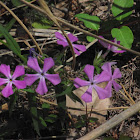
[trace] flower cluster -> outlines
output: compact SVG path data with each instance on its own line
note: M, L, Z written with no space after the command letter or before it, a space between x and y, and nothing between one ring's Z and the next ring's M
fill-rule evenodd
M47 72L53 65L54 67L54 62L52 58L48 58L44 59L44 65L42 71L40 68L38 63L37 58L31 57L29 57L27 64L27 65L38 73L34 74L26 74L26 77L21 81L15 79L25 74L25 71L23 66L16 66L16 68L12 76L10 73L10 67L9 65L1 64L0 68L0 72L7 77L5 78L7 79L1 78L0 79L0 86L7 83L7 84L5 88L3 88L2 93L4 97L8 97L13 94L12 84L16 86L17 89L22 89L26 88L27 85L30 86L38 79L40 79L38 86L36 90L36 92L40 94L41 95L45 94L48 91L45 80L46 79L53 83L53 85L56 85L60 83L61 81L61 80L58 74L48 74Z
M115 53L123 53L127 51L124 50L118 50L118 47L115 46L105 42L101 40L99 40L99 43L109 50ZM111 40L112 42L120 45L120 41L117 41L116 38L113 40ZM103 35L102 37L101 35L100 37L104 39Z
M31 51L30 49L30 55L28 59L27 65L37 73L35 74L25 74L25 71L23 66L16 66L16 68L12 76L10 72L10 67L9 65L1 64L0 67L0 73L2 73L7 78L0 78L0 86L4 84L7 84L5 88L3 88L2 93L4 97L8 97L13 94L12 84L13 85L15 85L17 89L23 89L27 87L25 86L30 86L36 81L39 79L39 83L35 91L41 95L42 95L48 92L48 89L46 85L46 80L48 80L54 85L58 85L61 81L61 80L58 74L51 74L47 73L49 69L53 67L54 66L54 62L52 58L45 58L44 61L43 69L40 68L37 58L32 54L38 55L33 48ZM114 71L112 75L112 73L111 66L117 63L115 62L107 62L101 67L103 71L99 74L94 76L94 66L92 65L87 64L84 69L84 71L88 77L89 81L86 81L79 78L75 78L74 82L74 86L77 88L85 86L89 86L88 87L87 91L83 94L81 98L86 102L91 102L92 100L92 92L93 88L95 89L98 95L99 99L103 99L108 98L112 96L111 92L112 90L112 84L117 92L121 87L120 85L115 82L115 79L120 78L121 78L121 73L119 69L117 67ZM81 55L79 51L83 52L86 51L86 47L83 45L73 44L73 42L77 41L79 39L71 34L67 34L70 40L71 41L74 49L74 51L77 55ZM60 45L64 45L62 46L64 47L68 46L67 40L58 32L55 33L57 39L60 39L56 42ZM119 51L117 50L118 48L109 44L99 40L100 43L109 50L113 51L114 52L120 53L124 52L123 50ZM103 82L107 82L106 88L102 88L98 85ZM25 76L24 80L16 80L18 77L23 76L24 74ZM114 40L115 43L121 43L115 40Z
M68 36L72 44L75 54L80 55L80 52L78 51L85 52L86 51L86 47L83 45L73 44L73 42L78 41L78 38L74 36L74 35L70 33L69 35L68 33ZM66 39L63 35L58 32L55 32L55 34L56 38L60 40L57 40L57 44L62 45L65 49L66 46L70 46L69 45Z
M74 86L77 88L85 86L89 86L88 87L87 91L83 94L81 98L82 98L83 101L87 102L91 102L92 100L92 89L94 88L96 91L98 95L99 99L103 99L111 97L112 83L116 91L117 91L122 87L114 81L116 80L114 79L121 78L121 73L119 69L117 68L115 69L113 75L111 69L111 65L115 64L115 62L106 62L108 63L104 63L103 67L102 65L102 70L104 71L100 72L102 73L95 76L94 75L94 66L87 64L84 69L84 71L88 77L89 79L89 81L86 81L79 78L76 78L74 81ZM101 82L108 82L107 86L104 89L98 86L99 83L103 83Z

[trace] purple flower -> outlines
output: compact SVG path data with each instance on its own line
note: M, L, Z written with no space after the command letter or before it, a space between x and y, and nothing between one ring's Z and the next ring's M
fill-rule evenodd
M16 66L16 68L12 76L10 73L10 67L9 65L1 64L0 67L0 72L6 76L7 78L8 79L0 78L0 86L7 83L6 87L4 89L3 87L2 93L4 97L8 97L13 94L12 84L14 84L17 88L18 89L22 89L26 88L26 84L25 81L22 81L16 80L16 78L21 76L25 74L25 72L24 67L19 65L20 66Z
M39 84L36 90L36 92L40 94L41 95L45 94L45 92L46 94L48 90L46 84L45 79L49 80L53 85L56 85L60 83L61 81L61 80L58 74L48 74L47 72L50 68L54 66L54 62L52 58L46 58L44 59L44 63L43 70L41 70L38 63L37 58L29 57L27 64L28 66L37 72L37 74L26 74L25 81L28 86L30 86L38 79L40 79Z
M78 38L74 36L70 33L69 35L68 33L68 36L70 40L72 43L74 51L77 55L80 55L80 52L78 51L85 52L86 51L86 47L83 45L73 44L73 42L78 41ZM56 39L57 38L60 40L57 40L57 44L62 45L65 49L66 46L70 46L69 45L65 37L63 37L63 35L58 32L55 32Z
M110 76L110 79L106 87L105 88L108 92L108 96L110 97L113 95L111 94L112 88L112 83L116 91L117 91L122 88L121 87L121 86L115 82L115 79L120 78L122 77L121 73L119 69L120 68L116 68L114 71L113 76L112 73L111 66L117 63L115 62L108 62L104 63L104 65L102 67L103 70L107 72Z
M86 81L79 78L76 78L74 81L74 86L77 88L84 86L88 86L88 87L87 91L83 94L81 98L86 102L91 102L92 100L92 89L94 88L96 91L100 99L108 98L107 97L107 93L108 91L96 85L102 82L109 81L110 79L109 75L105 72L104 71L99 75L94 76L94 66L87 64L84 69L84 71L87 75L89 79L89 81Z
M124 50L118 50L118 47L115 46L101 40L99 40L99 43L109 50L115 53L123 53L127 51ZM117 41L116 38L113 40L111 41L113 42L120 45L120 41ZM105 37L99 36L102 38L103 38Z

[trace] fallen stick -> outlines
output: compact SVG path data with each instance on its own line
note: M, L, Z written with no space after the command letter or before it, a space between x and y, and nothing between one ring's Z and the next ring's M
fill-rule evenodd
M124 120L130 117L139 111L140 111L140 101L138 102L132 106L130 107L126 110L120 113L119 115L115 116L100 126L90 132L84 136L76 140L93 140L98 137L105 133L109 130L114 127L120 123Z

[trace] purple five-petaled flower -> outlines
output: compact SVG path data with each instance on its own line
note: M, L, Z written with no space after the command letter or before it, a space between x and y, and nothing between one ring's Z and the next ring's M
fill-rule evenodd
M127 51L124 50L118 50L118 47L115 46L101 40L99 40L99 43L109 50L115 53L123 53ZM112 42L120 45L120 41L117 41L116 38L113 40L111 40ZM100 37L104 39L103 35L102 37L101 35Z
M69 35L68 33L68 36L72 44L74 51L77 55L80 55L80 52L78 51L85 52L86 51L86 47L83 45L73 44L73 42L78 41L78 38L74 36L72 36L74 35L70 33ZM55 32L56 39L57 38L60 40L57 40L57 44L62 45L65 49L66 46L70 46L69 45L66 39L63 35L58 32Z
M113 95L111 93L112 89L112 85L113 85L116 91L120 91L118 90L122 88L121 87L117 82L116 84L115 79L121 78L122 76L120 71L119 68L116 68L113 73L112 75L112 73L111 66L117 63L115 62L108 62L104 63L104 65L102 67L102 69L108 73L110 77L110 79L106 87L105 88L108 92L108 97L111 97Z
M86 92L81 96L82 100L86 102L92 102L92 91L93 87L95 89L97 93L99 98L101 99L108 98L107 96L108 92L108 91L96 85L102 82L109 81L110 79L109 75L104 71L101 71L103 72L99 75L94 76L94 66L87 64L84 69L84 71L87 75L89 79L89 81L86 81L79 78L76 78L74 81L74 86L77 88L85 86L88 86L88 88Z
M0 68L0 72L6 76L7 77L6 79L2 78L0 78L0 86L7 83L6 87L4 89L3 87L2 94L3 96L7 98L8 97L13 94L12 84L14 84L17 88L18 89L22 89L26 88L26 84L25 81L16 80L16 78L21 76L25 74L25 72L24 67L19 65L20 66L16 66L16 68L12 76L10 73L10 67L9 65L1 64Z
M48 74L47 72L50 68L54 66L54 62L52 58L45 58L44 60L44 64L43 69L40 68L38 63L37 58L29 57L27 64L28 66L37 72L37 74L26 74L25 81L28 86L30 86L38 79L40 79L39 84L36 90L36 92L40 94L41 95L45 94L45 92L46 94L48 90L46 84L45 79L49 80L53 85L56 85L60 83L61 81L61 80L58 74Z

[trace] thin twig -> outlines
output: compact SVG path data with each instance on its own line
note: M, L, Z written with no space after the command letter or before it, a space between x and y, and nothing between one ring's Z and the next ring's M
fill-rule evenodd
M21 4L23 5L20 5L11 9L11 11L13 11L22 7L26 6L26 4ZM8 13L8 11L6 11L1 14L0 15L1 16L6 15L4 14ZM34 0L30 2L28 3L32 3L36 1L37 0Z
M19 23L24 29L31 38L35 44L37 48L41 55L43 54L38 44L32 35L27 28L23 23L13 12L14 11L12 11L1 1L0 0L0 5L2 5L8 12L9 10L9 12Z
M86 48L87 49L92 46L92 45L98 41L96 38L95 40L87 45ZM61 65L59 66L53 70L56 72L57 71L65 65ZM70 57L66 62L68 63L73 60L73 57ZM76 57L79 55L75 54L75 58ZM80 53L82 53L81 51Z
M136 113L140 110L140 101L138 102L132 106L130 107L126 110L122 112L116 116L115 116L100 126L90 132L84 136L78 139L79 140L92 140L100 136L108 131L112 128L114 127L126 119L130 117Z
M135 103L135 102L132 98L128 93L123 85L123 84L120 83L120 84L122 87L124 91L129 98L132 102L134 105Z
M118 44L112 42L106 39L104 39L96 35L84 30L77 27L67 22L60 18L56 17L55 17L58 21L65 25L70 27L75 30L82 32L87 35L91 36L103 41L115 46L118 46L116 47L123 49L121 50L125 50L134 54L140 56L140 52L135 51L131 49L128 49ZM46 12L40 8L34 5L29 3L24 0L19 0L31 7L45 14L46 14Z
M132 104L134 103L123 93L120 89L119 92Z
M71 42L69 38L66 33L65 33L63 29L59 23L58 21L53 14L44 0L38 0L38 2L40 5L44 10L46 15L53 21L54 21L54 22L59 28L65 37L67 41L70 46L70 49L72 53L73 59L73 63L72 68L74 69L76 62L76 60L74 50Z

